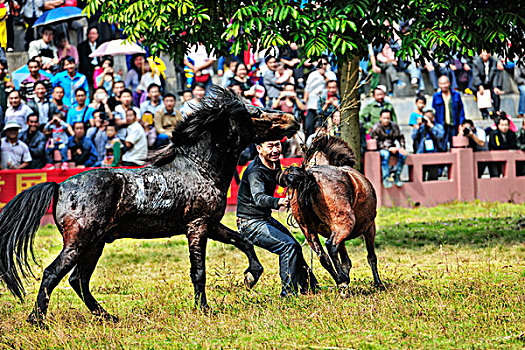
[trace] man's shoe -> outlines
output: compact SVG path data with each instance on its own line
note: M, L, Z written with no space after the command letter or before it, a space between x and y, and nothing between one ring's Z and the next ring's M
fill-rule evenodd
M66 171L64 170L69 170L69 166L68 162L63 162L61 166L61 170Z
M6 52L13 52L14 50L14 49L10 47L8 48L7 48Z
M399 175L396 175L394 179L394 182L397 187L401 187L403 186L403 182L400 179Z
M391 181L388 179L384 179L383 182L383 186L387 189L391 188L393 186Z

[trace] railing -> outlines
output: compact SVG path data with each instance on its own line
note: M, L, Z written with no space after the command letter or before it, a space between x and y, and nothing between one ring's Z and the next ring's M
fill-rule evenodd
M380 152L370 151L365 154L365 174L372 183L376 191L378 199L378 206L401 206L406 207L417 205L430 206L455 201L468 201L476 199L487 201L511 202L520 203L525 202L525 176L521 173L525 167L525 151L504 151L474 152L469 148L453 148L450 153L433 153L409 155L406 160L409 175L403 186L399 188L395 186L386 190L382 184ZM502 166L502 177L484 178L478 177L478 168L483 169L488 166ZM424 169L438 168L441 176L439 180L424 181ZM454 141L454 146L464 146L466 139L458 136ZM368 146L374 148L374 142L370 142ZM444 178L443 174L448 174Z

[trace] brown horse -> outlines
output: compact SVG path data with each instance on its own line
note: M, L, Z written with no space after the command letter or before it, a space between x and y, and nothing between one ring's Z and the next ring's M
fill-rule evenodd
M352 167L355 163L354 153L347 143L336 137L323 136L316 139L306 153L305 158L301 167L289 167L279 175L279 183L292 189L291 207L294 216L305 236L308 243L317 254L323 267L330 273L340 288L347 288L349 281L349 272L351 268L351 262L345 246L345 241L356 238L363 235L368 253L368 261L371 267L375 286L382 289L384 288L377 271L377 259L374 246L376 230L375 223L377 199L374 189L368 179ZM318 233L327 239L325 243L328 253L324 251L319 239Z

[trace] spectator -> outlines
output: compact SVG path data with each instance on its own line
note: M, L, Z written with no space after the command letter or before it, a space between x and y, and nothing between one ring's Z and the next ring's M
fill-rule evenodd
M19 90L22 98L26 101L30 99L34 99L36 97L34 96L35 84L38 82L42 82L46 89L46 96L49 97L52 92L52 85L51 80L47 77L40 73L41 65L39 61L35 58L30 58L27 64L30 75L21 82Z
M519 90L519 97L518 114L518 118L523 118L525 114L525 65L516 65L514 69L514 77Z
M147 90L148 96L148 100L144 101L140 106L140 112L142 116L146 111L152 112L151 114L155 115L155 113L163 108L163 104L162 102L160 90L160 86L156 84L150 84Z
M486 50L482 50L481 55L473 59L472 66L473 77L472 80L471 88L475 96L478 94L483 95L485 91L490 91L490 96L492 100L492 106L495 111L499 111L500 107L500 98L499 96L502 92L502 72L503 66L499 67L497 60L493 57ZM488 119L489 113L487 108L482 108L480 110L484 119Z
M304 112L305 106L301 100L297 95L295 91L295 85L290 83L284 85L284 90L279 93L278 97L273 102L270 108L295 115L298 120L300 119L300 113Z
M143 64L143 73L136 91L140 96L140 104L144 102L147 96L145 93L147 92L150 85L154 84L160 87L162 83L161 80L161 76L156 68L152 68L152 64L154 64L153 61L151 65L149 59Z
M34 22L42 15L42 11L44 4L44 0L25 0L21 13L23 15L24 21L26 25L25 42L25 50L28 50L30 41L31 43L35 38L35 30L33 27Z
M93 113L98 112L100 113L100 118L107 121L114 118L114 111L109 104L109 100L108 95L106 91L103 87L100 87L95 90L94 94L94 98L93 102L89 104L89 107L93 108Z
M89 138L85 137L85 128L84 123L80 122L75 122L73 125L74 136L69 137L68 145L67 145L69 153L71 154L71 161L73 161L78 168L91 167L95 165L97 161L98 155L95 147L93 143Z
M275 99L279 97L282 88L277 82L277 77L275 73L277 62L276 58L273 56L269 56L265 58L266 67L269 69L263 74L263 84L265 87L269 101L268 105L272 105Z
M41 128L52 118L53 114L57 111L54 105L47 96L46 85L40 81L35 84L34 91L34 98L29 100L27 104L39 118L39 123Z
M386 77L387 91L390 96L393 95L394 88L394 84L400 88L402 88L406 85L401 81L397 71L398 61L393 50L392 49L389 44L385 44L382 49L377 56L377 62L379 67Z
M519 150L525 151L525 119L523 119L522 122L522 128L518 131L517 136L517 145Z
M122 164L125 166L140 166L144 164L147 156L147 150L148 152L146 134L143 128L139 123L135 110L130 109L126 111L126 121L128 125L127 135L124 142L127 150L122 159Z
M113 58L110 56L105 56L102 61L102 66L96 69L94 73L94 88L103 87L107 92L111 92L116 82L118 82L122 80L120 75L114 72L113 64L114 66ZM122 83L122 89L125 89L124 83ZM110 94L113 96L113 93Z
M517 140L516 135L513 131L509 130L509 120L505 116L497 118L497 129L491 132L489 139L489 150L510 150L517 149ZM500 177L502 173L503 166L502 162L492 162L489 166L490 177Z
M53 115L51 120L44 126L44 132L50 137L46 147L47 159L47 164L44 169L50 170L61 167L63 171L69 169L68 160L68 134L73 135L74 133L72 127L62 120L62 114L58 112Z
M306 84L304 95L304 99L306 102L307 114L304 123L304 127L305 137L308 138L314 131L316 123L315 118L317 115L318 101L322 92L326 87L326 82L332 80L337 80L335 75L332 71L327 71L328 60L325 56L318 61L316 70L309 74Z
M334 79L326 83L326 90L321 95L318 102L318 107L317 111L318 115L323 117L323 122L327 118L331 116L333 112L340 109L340 98L337 83Z
M113 84L112 92L110 97L108 100L108 104L110 107L112 111L114 111L116 107L116 106L120 104L120 96L121 92L125 89L125 85L123 81L115 81Z
M133 95L133 102L138 105L140 101L139 96L135 92L140 82L141 77L143 73L143 66L145 62L145 58L144 54L135 54L131 56L130 67L124 79L125 87L131 90Z
M105 147L105 153L104 158L102 162L102 167L115 167L119 166L121 160L122 148L122 144L121 140L116 137L117 132L116 127L114 121L111 121L106 127L106 131L107 141Z
M212 66L216 59L215 54L208 54L203 44L198 44L191 47L190 52L185 55L184 60L184 64L192 70L194 74L194 79L195 83L199 83L203 84L206 88L212 84L211 77L213 73L213 69Z
M374 100L368 103L360 112L360 119L363 123L368 133L373 126L379 122L381 112L386 109L390 111L391 120L396 123L397 119L395 111L393 105L389 102L385 101L386 92L386 88L381 85L375 88L373 92L373 96Z
M235 76L231 79L230 84L231 85L234 83L238 83L243 91L242 95L245 97L251 97L255 96L255 87L251 82L247 74L248 73L246 65L243 63L238 63L234 72Z
M380 112L380 121L372 127L371 137L377 140L377 145L380 152L383 184L385 188L392 188L392 183L390 177L390 168L389 161L391 156L393 155L397 156L398 161L394 169L394 182L396 186L400 187L404 185L400 180L400 175L405 162L407 153L405 149L405 140L397 124L391 121L391 111L387 109ZM399 146L395 145L398 141Z
M38 40L31 41L29 44L28 54L30 59L36 56L40 56L42 61L42 69L46 70L50 70L54 66L58 65L59 63L57 52L57 49L53 42L54 34L54 30L50 27L44 27L41 34L42 38Z
M57 35L57 55L59 60L61 60L69 56L73 57L77 66L79 63L79 54L76 47L75 46L70 44L65 34L66 33L61 32L61 33Z
M330 136L334 136L341 137L341 127L340 112L339 110L335 110L333 114L328 118L327 127L327 131Z
M415 101L416 111L410 114L408 124L414 128L415 129L419 129L421 122L422 117L423 119L423 112L425 108L427 102L425 96L423 95L418 95Z
M93 119L94 121L94 126L89 128L86 133L86 137L90 139L93 143L97 151L97 162L94 166L100 166L105 156L106 151L105 147L108 139L106 132L106 127L109 123L108 117L104 118L104 112L95 111Z
M488 146L487 137L485 131L481 128L476 128L473 121L469 119L464 119L458 130L458 135L462 135L469 138L468 139L469 144L468 147L473 149L474 152L481 151L489 151ZM484 162L478 162L478 178L481 178L488 164Z
M228 87L229 83L230 85L230 80L235 76L234 72L238 63L238 61L234 59L233 59L229 62L228 67L228 68L224 73L221 82L221 86L224 87Z
M99 33L97 27L90 27L88 30L88 39L78 44L79 63L78 68L79 72L86 76L90 90L88 91L92 91L94 87L94 82L93 78L95 70L100 66L100 62L98 57L91 58L90 54L94 52L100 44L99 39Z
M14 85L11 79L10 75L8 71L8 67L7 58L1 55L4 51L0 48L0 107L4 112L7 108L7 94L11 92L14 88Z
M62 118L65 122L69 109L69 107L64 104L63 101L64 94L64 90L61 86L57 86L53 88L52 96L52 100L53 108L57 107L56 108L56 110L62 114Z
M53 86L61 86L64 91L63 103L69 107L75 104L75 92L78 88L82 88L86 93L86 103L89 103L89 88L86 76L80 73L76 69L76 65L73 57L66 57L63 61L64 71L57 73L52 80Z
M436 117L436 123L443 125L445 133L441 147L445 151L449 149L452 144L452 137L457 135L458 126L462 123L465 118L463 104L460 93L450 89L450 82L447 76L443 75L438 80L440 90L433 95L432 106L434 108Z
M27 168L32 160L28 146L23 142L18 139L20 125L13 122L7 122L3 130L4 130L6 136L0 140L1 146L1 169L20 169Z
M423 93L424 93L425 89L425 85L424 80L422 76L422 72L420 64L414 61L413 61L408 65L406 70L410 77L410 80L412 87L416 92L416 96L418 96Z
M435 123L435 117L432 109L426 109L423 117L421 120L421 124L419 128L413 130L412 136L414 143L414 148L417 154L441 152L442 140L444 136L444 130L442 125ZM423 165L423 177L424 181L433 181L438 179L441 168L440 166L430 165Z
M151 112L147 111L142 115L141 125L143 126L143 127L146 133L148 148L155 148L157 139L157 132L155 128L154 121L154 116Z
M164 103L163 107L157 110L155 114L154 121L155 127L157 134L157 146L159 147L168 143L173 131L179 122L181 122L183 118L181 113L175 110L175 96L172 94L167 94L164 98Z
M276 83L277 85L282 87L283 86L288 83L295 84L295 81L293 75L293 70L289 68L286 67L284 63L280 62L276 64L275 74L277 78Z
M86 91L82 88L77 88L75 91L76 104L72 106L69 110L66 121L69 125L73 126L74 124L79 122L93 126L94 124L93 115L94 109L86 104L87 95Z
M22 129L21 131L25 131L27 128L27 117L33 113L32 109L25 104L21 99L20 92L16 90L14 90L9 93L8 97L10 106L7 109L5 113L5 124L14 123L18 124Z
M193 94L191 90L184 90L182 93L183 104L185 102L191 101L193 98Z
M454 71L458 68L453 64L448 62L442 63L429 62L425 66L428 72L429 78L433 86L435 92L437 92L439 88L438 78L442 76L447 76L451 84L451 90L457 90L458 87Z
M140 111L137 107L133 106L133 93L128 89L124 89L120 94L120 100L121 104L115 107L115 111L114 116L115 122L118 128L118 132L117 136L123 140L126 136L127 128L129 124L127 121L126 115L127 111L131 109L134 110L136 115L140 117Z
M195 106L199 104L201 99L204 98L205 94L205 86L199 83L196 83L193 88L192 93L194 97L192 100L184 102L180 110L180 111L184 117L185 116L190 115L193 110Z
M46 154L45 150L46 138L42 132L38 130L39 123L39 119L37 115L32 114L27 117L27 123L28 127L26 131L21 133L20 140L28 146L32 160L29 168L34 169L39 169L43 168L46 164Z

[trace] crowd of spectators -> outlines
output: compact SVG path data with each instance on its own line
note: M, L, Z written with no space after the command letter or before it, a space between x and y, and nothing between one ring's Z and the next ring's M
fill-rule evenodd
M194 45L179 64L175 63L179 91L168 91L164 77L156 71L150 59L140 53L127 58L127 68L124 72L115 70L113 57L89 57L103 42L118 37L118 28L98 22L98 18L80 20L67 24L77 31L77 45L72 45L59 25L35 31L30 26L43 11L60 6L63 0L27 0L21 11L23 20L27 25L26 46L29 57L26 75L16 89L10 78L6 60L0 56L0 111L2 135L2 168L60 168L98 166L142 165L149 151L166 145L176 125L186 118L190 118L197 102L206 95L214 80L238 95L249 105L274 109L293 114L302 124L302 131L284 144L284 156L301 156L301 144L308 144L320 133L341 136L341 98L337 76L337 62L331 54L315 61L304 59L300 49L294 42L283 48L256 52L246 51L240 56L217 57L202 45ZM516 118L522 118L525 111L525 68L511 64L483 50L477 57L459 57L453 54L447 62L403 61L396 54L400 42L393 39L390 43L377 47L369 46L369 58L361 63L361 78L373 98L360 111L363 151L366 139L377 139L381 155L384 184L402 186L400 175L407 152L404 137L399 125L407 120L412 129L413 153L447 152L452 146L452 137L464 133L474 150L525 148L524 132L516 127L511 116L500 110L504 70L512 69L521 95ZM398 115L390 99L395 92L406 87L403 77L405 72L416 96L416 109L410 116ZM486 130L475 128L472 120L466 118L463 102L464 94L474 94L483 117L494 119L494 125ZM427 91L423 75L427 75L434 92L427 107ZM427 169L425 176L428 180L435 180L441 173L439 169ZM13 42L9 37L1 42L3 51L12 51ZM393 169L389 164L391 155L399 160ZM492 167L490 176L499 176L502 172ZM251 146L245 154L255 154Z

